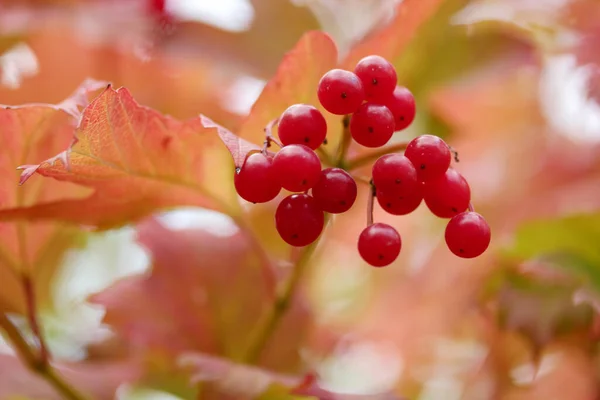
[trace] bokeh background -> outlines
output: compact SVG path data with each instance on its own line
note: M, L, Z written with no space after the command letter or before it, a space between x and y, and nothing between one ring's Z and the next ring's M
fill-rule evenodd
M55 265L39 267L40 319L52 353L69 381L100 399L190 399L198 396L194 379L211 382L205 398L243 398L267 375L277 373L298 377L309 372L318 374L320 388L375 399L390 395L421 400L551 399L592 400L600 398L599 319L600 249L600 2L587 0L167 0L163 2L139 0L0 0L0 104L57 103L69 96L87 77L127 87L139 103L184 120L202 113L237 133L267 82L276 74L281 61L307 31L322 30L334 37L342 63L352 61L355 54L382 53L397 67L399 83L408 87L417 98L417 118L409 128L394 135L397 142L425 133L440 135L461 154L456 168L470 181L475 208L491 223L492 247L475 260L459 260L448 251L442 238L446 221L431 216L424 205L408 217L393 217L377 211L375 218L393 224L404 238L400 259L385 269L372 269L361 261L354 246L364 223L366 186L350 213L335 218L313 260L301 292L261 365L264 371L247 371L232 358L265 304L254 297L262 287L237 226L224 214L197 208L169 210L118 229L85 233L86 239L56 255ZM0 345L0 399L55 399L54 391L22 366L6 342ZM273 259L284 260L290 255L271 223L276 202L246 209L258 241ZM0 291L13 300L23 296L8 274L0 272ZM23 309L16 306L10 316L27 330ZM2 185L15 185L19 177L11 172L2 177ZM277 274L285 277L290 267L281 260ZM167 262L148 251L159 247Z

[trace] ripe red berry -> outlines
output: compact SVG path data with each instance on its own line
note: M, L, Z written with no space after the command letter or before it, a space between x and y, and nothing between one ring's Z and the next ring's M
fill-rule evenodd
M397 75L395 69L391 63L381 56L376 55L373 55L362 58L357 64L354 71L361 81L368 101L382 101L391 96L397 84Z
M394 119L392 114L387 107L373 103L363 103L352 116L350 122L350 131L353 138L356 142L363 146L372 148L384 146L389 141L393 134L394 130Z
M390 264L395 261L399 254L401 249L401 238L398 232L390 225L382 223L374 223L363 230L360 235L358 241L358 251L364 261L375 267L382 267Z
M334 214L343 213L349 210L355 202L357 195L357 185L353 178L345 171L339 168L328 168L321 171L320 177L317 183L312 189L312 194L319 207L324 211Z
M399 194L415 191L417 187L421 185L417 178L417 172L414 166L408 158L400 154L392 153L380 157L373 165L372 174L373 182L377 190Z
M273 160L273 166L276 178L280 185L285 189L294 192L302 192L312 188L319 178L321 169L320 160L314 151L303 145L293 144L281 148L276 154Z
M318 109L313 106L304 104L295 104L286 109L280 118L278 125L278 135L283 145L298 144L303 144L314 150L322 144L326 136L327 130L326 120Z
M332 114L341 115L350 114L356 111L365 98L364 90L361 82L357 75L352 72L340 69L333 69L326 73L321 79L319 83L317 92L319 100L323 107Z
M421 135L410 141L406 149L404 154L413 164L416 167L418 176L421 181L425 182L437 179L443 176L450 166L451 162L451 153L447 144L439 137L432 135Z
M459 257L464 258L473 258L482 254L489 246L491 239L491 234L490 227L482 216L477 212L464 212L453 217L449 222L445 231L445 240L450 251Z
M403 192L405 193L390 193L377 189L376 196L378 203L383 210L392 215L405 215L409 214L417 209L423 200L423 191L422 184L419 184L414 190Z
M311 195L303 194L293 194L283 199L278 206L275 215L276 229L283 240L287 243L293 246L300 247L308 245L316 240L322 232L324 225L324 215Z
M424 199L426 204L432 213L441 218L450 218L466 210L470 202L470 188L466 180L460 173L450 167L443 176L433 181L426 182L424 185Z
M400 86L396 86L391 96L384 100L383 99L383 104L387 106L394 116L395 122L395 130L398 131L407 128L414 120L416 113L415 99L411 92L407 88Z
M262 153L252 153L246 159L244 163L234 177L234 183L237 193L244 199L253 203L262 203L267 202L273 199L279 194L281 187L276 178L272 159Z

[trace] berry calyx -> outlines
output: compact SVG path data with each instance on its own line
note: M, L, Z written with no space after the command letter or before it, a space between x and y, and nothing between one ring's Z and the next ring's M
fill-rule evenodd
M252 153L246 159L244 163L234 177L234 184L237 192L244 200L254 203L262 203L267 202L275 198L281 190L281 186L277 181L272 158L261 153Z
M455 216L448 222L445 232L445 240L448 247L452 253L461 258L474 258L484 253L491 241L491 234L490 227L482 216L476 212L468 211Z
M327 133L327 127L326 120L318 109L313 106L305 104L296 104L287 108L281 116L278 125L278 136L283 145L298 144L303 144L315 151L324 141Z
M394 132L394 117L388 108L382 105L371 103L363 103L352 116L350 122L350 131L353 138L356 142L365 147L374 148L384 146L390 139Z
M423 191L422 184L418 184L413 190L401 193L387 192L386 191L377 189L376 196L378 203L383 210L392 215L406 215L411 213L417 209L423 200Z
M397 83L397 75L395 69L391 63L381 56L375 55L370 55L360 60L357 64L354 71L361 81L364 89L367 100L372 101L382 101L392 95Z
M396 86L392 94L387 99L383 100L383 104L391 111L394 116L395 124L395 130L398 131L407 128L414 120L416 113L416 108L414 96L408 89L402 86Z
M419 180L426 182L437 179L443 176L450 166L452 156L449 146L439 137L432 135L421 135L410 141L406 149L404 154L413 164L417 170Z
M275 215L275 222L278 233L285 242L293 246L300 247L308 245L315 241L322 232L324 225L324 215L313 198L313 197L307 194L293 194L283 199L278 206Z
M383 267L388 265L395 261L399 254L401 249L401 238L396 229L389 225L384 223L374 223L363 230L360 235L358 241L358 249L359 253L365 262L375 267Z
M345 171L339 168L328 168L321 171L319 180L312 189L312 194L317 204L323 211L335 214L343 213L349 210L355 202L357 195L357 185L353 178Z
M276 154L273 160L273 165L277 182L286 190L294 192L302 192L311 188L318 181L321 169L320 161L315 152L305 145L294 144L282 147Z
M443 176L435 180L424 183L424 199L427 206L433 214L441 218L450 218L464 211L468 208L470 201L470 188L466 180L460 173L450 167Z
M333 69L326 73L319 82L317 92L320 103L329 112L336 115L342 115L354 113L365 99L365 93L361 82L358 76L352 72L340 69Z
M380 157L373 165L372 174L373 182L378 191L381 190L391 194L395 193L399 194L406 193L417 190L417 187L421 185L417 178L417 172L414 166L408 158L401 154L391 153Z

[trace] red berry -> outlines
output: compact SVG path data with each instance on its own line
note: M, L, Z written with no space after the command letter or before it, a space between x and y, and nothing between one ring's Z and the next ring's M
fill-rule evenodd
M459 257L464 258L473 258L482 254L489 246L491 239L490 227L482 216L477 212L464 212L453 217L449 222L445 231L445 240L450 251Z
M276 178L280 185L285 189L294 192L302 192L311 188L319 179L321 168L320 160L314 151L303 145L293 144L281 148L276 154L273 160L273 164Z
M262 203L267 202L273 199L279 194L281 187L276 178L272 158L266 156L262 153L252 153L246 159L244 163L234 177L234 183L237 193L244 199L253 203Z
M395 130L398 131L407 128L413 121L416 114L416 109L414 97L410 91L406 88L401 86L396 86L391 96L384 100L383 99L383 104L387 106L394 116L395 122Z
M381 190L391 194L396 193L401 194L417 190L417 187L421 185L417 178L417 172L414 166L407 157L400 154L392 153L380 157L373 165L372 174L373 182L377 190Z
M371 101L382 101L391 96L397 84L397 75L395 69L391 63L381 56L376 55L372 55L362 58L357 64L354 71L361 81L366 94L366 98Z
M345 171L339 168L328 168L321 171L320 177L317 183L312 189L312 195L319 206L323 211L335 214L346 212L351 208L355 201L357 196L357 185L353 178Z
M441 178L428 182L424 183L424 199L426 204L432 213L441 218L450 218L464 211L468 208L470 201L470 188L465 178L454 169L449 168Z
M395 261L399 254L401 249L401 238L398 232L390 225L382 223L376 223L369 226L362 231L358 240L358 250L362 258L369 264L375 267L382 267L390 264Z
M351 117L350 126L350 131L353 138L356 142L363 146L372 148L384 146L389 141L393 134L394 130L394 119L392 114L387 107L373 103L363 103Z
M405 215L409 214L417 209L423 200L423 191L422 184L419 184L414 190L401 193L390 193L377 189L376 198L381 208L388 213L394 215Z
M293 194L283 199L278 206L275 215L276 229L283 240L287 243L293 246L300 247L305 246L313 242L318 238L322 231L324 226L324 215L311 195L303 194Z
M426 182L440 178L449 169L451 162L451 153L447 144L439 137L432 135L422 135L415 138L409 142L404 154L416 167L418 176L421 181Z
M298 144L303 144L314 150L322 144L326 136L327 130L326 120L318 109L313 106L304 104L295 104L286 109L280 118L278 125L278 135L283 145Z
M360 80L357 75L352 72L340 69L333 69L326 73L321 79L319 83L317 92L319 100L323 107L332 114L341 115L350 114L356 111L366 97Z

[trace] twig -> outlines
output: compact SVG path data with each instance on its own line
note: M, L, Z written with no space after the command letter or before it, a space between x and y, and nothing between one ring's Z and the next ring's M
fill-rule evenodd
M347 152L352 142L352 137L349 129L350 121L350 115L345 115L342 120L342 136L340 140L336 154L335 165L339 167L343 167L344 165Z
M40 362L47 364L51 358L44 339L37 315L37 302L34 285L31 277L27 274L23 274L21 278L21 282L24 290L27 310L27 316L30 328L37 342L39 349Z
M367 226L371 226L373 224L374 220L374 199L376 196L376 189L374 185L371 180L370 185L370 187L368 200L367 209Z
M380 157L389 153L401 151L405 150L409 142L402 142L385 147L379 149L355 158L348 161L346 165L348 170L354 170L376 160Z

